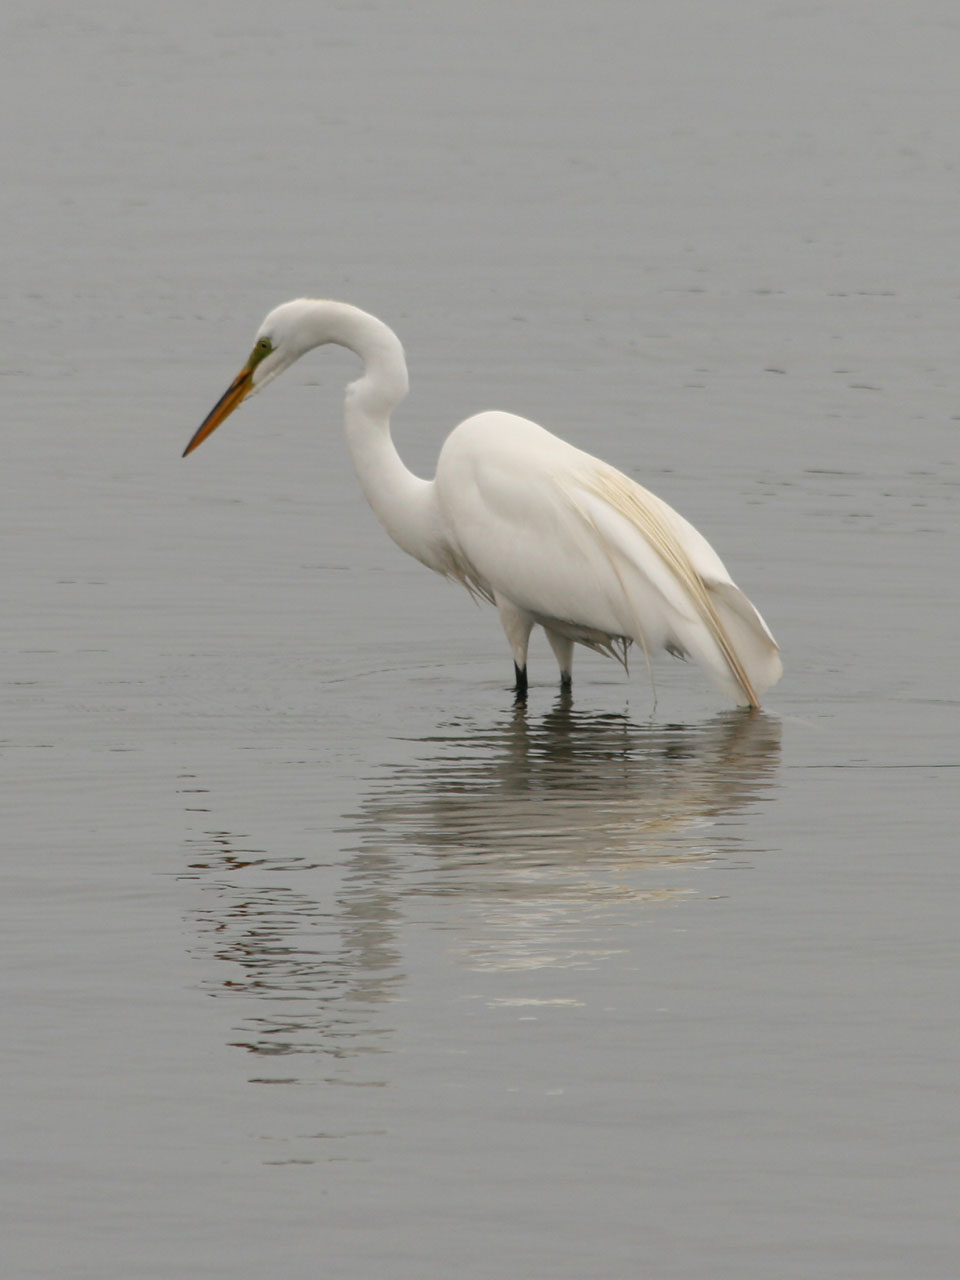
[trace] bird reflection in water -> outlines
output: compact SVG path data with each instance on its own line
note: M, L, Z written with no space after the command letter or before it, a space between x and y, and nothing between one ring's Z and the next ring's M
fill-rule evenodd
M720 822L758 798L769 784L779 757L780 723L767 717L737 711L723 713L701 725L637 725L625 715L574 711L569 695L562 695L551 713L535 721L517 706L511 720L484 731L469 721L455 722L431 742L431 759L391 770L389 778L368 797L356 819L362 840L352 852L359 868L376 851L408 850L404 896L457 898L461 961L489 969L596 965L605 953L595 925L603 918L635 911L635 903L666 903L694 891L679 869L742 851L739 831ZM623 937L611 929L611 950L620 949ZM415 873L410 872L409 854L418 855Z
M480 970L597 966L624 946L624 929L647 904L669 903L693 891L689 869L718 857L733 861L743 855L741 825L733 817L760 799L772 784L779 757L779 721L735 710L694 725L636 724L625 715L577 711L563 695L549 714L535 719L521 705L487 728L470 719L452 721L417 745L419 759L382 768L357 813L346 815L345 844L326 862L245 851L246 841L221 833L208 834L194 854L191 871L209 892L197 918L217 957L231 963L231 977L218 979L213 993L255 996L238 1043L258 1054L321 1053L335 1059L382 1050L390 1031L387 1013L404 982L404 932L412 918L434 928L444 957Z

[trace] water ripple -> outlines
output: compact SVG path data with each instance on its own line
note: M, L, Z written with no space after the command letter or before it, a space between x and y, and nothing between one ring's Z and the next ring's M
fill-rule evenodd
M407 954L414 931L425 927L452 962L476 973L597 968L622 951L639 911L677 902L693 891L688 871L720 856L733 859L742 854L740 825L733 817L761 798L771 785L779 762L780 723L764 716L727 712L699 725L637 724L624 715L578 712L565 698L536 720L520 707L491 724L458 718L414 743L414 759L377 769L358 809L345 815L333 838L341 842L336 856L323 860L315 850L276 856L229 832L210 832L191 849L189 874L205 891L194 917L203 950L222 962L207 987L215 995L252 1000L233 1043L266 1056L320 1052L333 1060L383 1052L394 1029L385 1011L397 1014L409 967Z

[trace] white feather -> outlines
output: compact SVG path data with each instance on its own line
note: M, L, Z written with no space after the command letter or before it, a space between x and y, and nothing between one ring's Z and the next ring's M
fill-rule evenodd
M435 480L420 479L405 467L391 439L390 414L409 389L401 342L383 322L348 304L301 298L277 308L265 319L248 362L194 435L185 453L200 445L254 388L265 385L310 349L333 342L350 348L363 360L363 375L348 387L345 406L346 432L356 471L371 506L396 544L432 569L464 584L475 596L497 603L518 671L518 693L525 691L527 646L532 626L543 625L565 679L569 680L573 641L612 655L625 664L629 644L637 642L649 660L659 649L695 658L733 701L759 707L759 694L778 679L782 670L777 645L758 612L733 582L718 555L697 530L667 504L613 468L524 419L503 412L484 413L466 420L450 434L440 453Z
M649 657L661 649L692 656L733 701L758 706L760 693L779 678L781 667L777 646L758 612L734 583L719 557L703 536L670 506L615 469L523 419L499 412L469 418L451 434L441 453L436 478L437 493L461 570L456 576L472 580L552 630L609 653L623 640L637 642Z

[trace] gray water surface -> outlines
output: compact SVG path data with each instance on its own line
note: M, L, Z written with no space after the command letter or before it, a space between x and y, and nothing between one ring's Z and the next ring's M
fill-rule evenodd
M208 1277L580 1280L855 1277L944 1280L957 1274L957 525L957 14L947 2L577 4L135 4L97 0L78 9L13 0L4 9L4 333L2 774L3 1276L143 1280ZM383 316L406 342L413 392L394 420L399 450L424 475L457 420L492 406L527 414L648 484L703 529L779 636L787 672L759 717L725 709L697 670L665 660L655 677L580 654L572 699L561 698L547 645L534 642L528 707L512 706L512 665L495 616L396 551L363 503L342 438L339 399L356 366L344 351L307 358L184 462L179 452L244 358L263 313L300 293L343 297Z

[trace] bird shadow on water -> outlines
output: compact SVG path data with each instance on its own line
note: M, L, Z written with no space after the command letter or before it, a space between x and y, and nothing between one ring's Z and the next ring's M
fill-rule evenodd
M430 929L442 961L478 971L595 968L623 945L623 929L639 912L692 894L691 869L717 859L735 861L744 854L741 814L770 791L779 761L780 723L763 715L732 711L694 725L634 723L627 715L579 712L562 696L550 712L534 719L521 705L486 726L469 717L451 721L414 743L415 759L377 769L357 810L343 816L334 853L290 856L251 849L249 838L214 831L191 843L188 878L199 881L202 903L192 912L200 957L217 959L204 984L210 994L240 1000L237 1045L259 1055L322 1054L328 1063L386 1050L408 973L407 940L411 927Z

